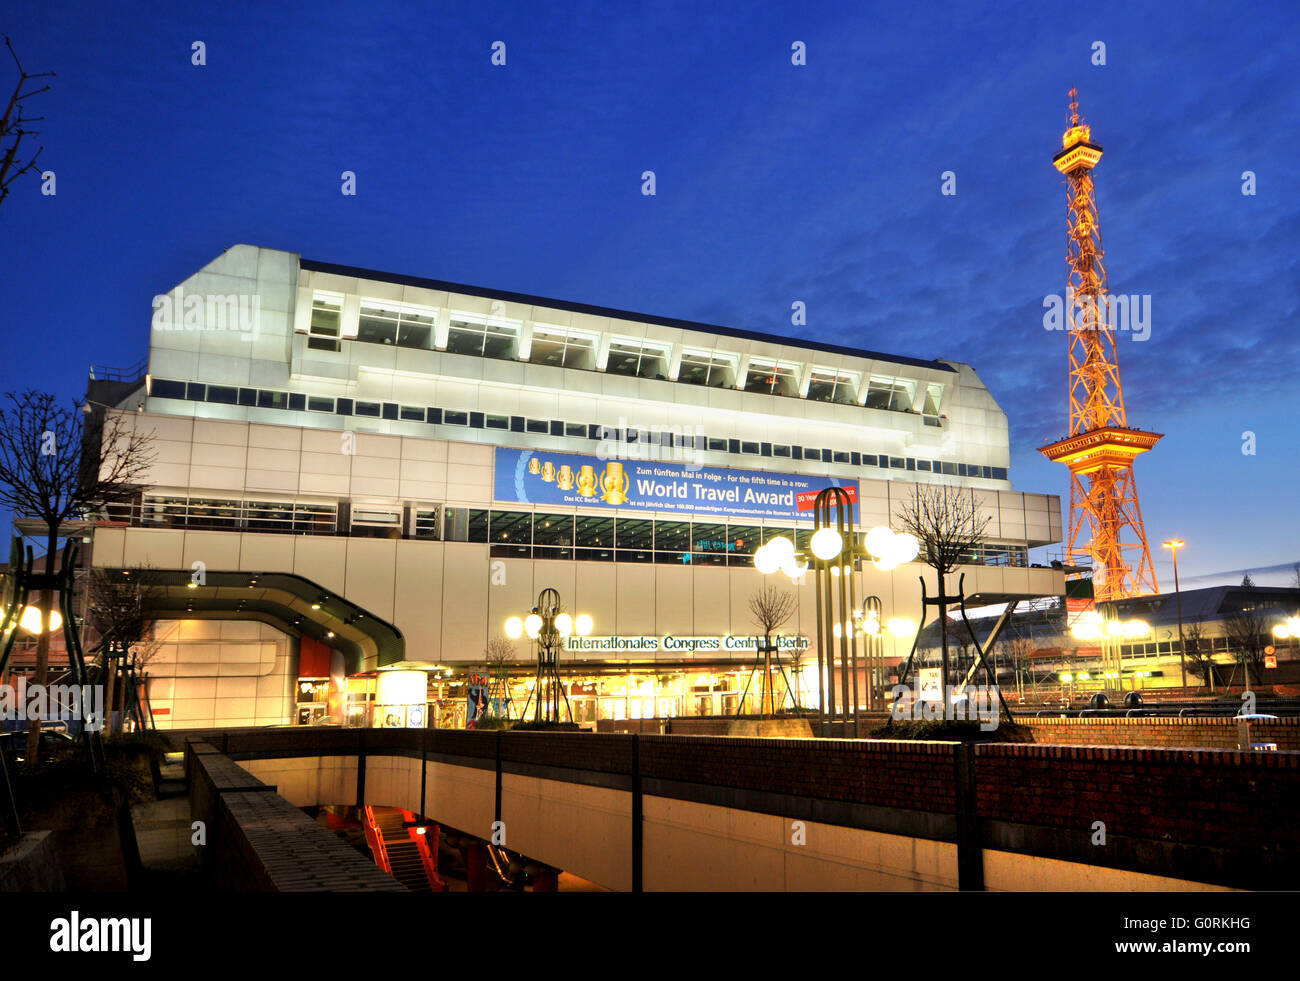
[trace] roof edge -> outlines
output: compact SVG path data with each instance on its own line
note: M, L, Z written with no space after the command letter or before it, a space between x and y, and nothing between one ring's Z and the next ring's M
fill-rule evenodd
M508 302L549 307L589 315L639 321L672 328L704 332L781 345L956 373L956 369L938 359L921 359L831 344L816 343L809 340L654 315L521 293L494 289L299 258L300 268L315 272L379 281L442 291L464 293Z

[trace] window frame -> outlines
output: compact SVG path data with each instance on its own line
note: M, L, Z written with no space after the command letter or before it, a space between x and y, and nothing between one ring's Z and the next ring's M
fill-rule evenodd
M621 336L612 336L606 353L605 372L619 376L653 380L667 380L672 346L666 342L660 342L645 338L640 339ZM636 363L632 372L611 369L611 361L617 354L627 358L636 347ZM659 373L647 374L645 365L648 359L659 362L663 368ZM616 346L627 349L616 351Z
M744 391L756 394L763 394L786 397L799 397L799 364L763 358L751 358L747 367ZM754 386L751 382L751 375L758 374L771 373L771 380L766 390L761 386ZM782 379L789 379L789 391L778 391L777 387L786 388L781 383Z
M344 304L344 294L321 290L314 290L312 296L307 343L308 349L336 353L341 352L342 328L342 315ZM332 330L326 325L318 325L317 314L333 314L335 321Z

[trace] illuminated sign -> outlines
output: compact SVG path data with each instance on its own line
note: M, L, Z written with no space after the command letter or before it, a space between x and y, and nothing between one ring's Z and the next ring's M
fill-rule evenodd
M943 701L942 688L942 668L919 668L918 675L919 700L924 701Z
M853 503L858 502L857 480L807 475L698 466L661 461L605 460L590 456L496 447L494 497L496 501L680 513L686 515L712 515L809 521L813 520L813 501L819 491L830 486L842 486Z
M576 653L622 653L634 655L649 653L662 653L686 655L739 652L757 652L759 638L752 636L727 635L721 636L683 636L671 635L642 635L570 636L564 640L564 650ZM779 636L773 639L781 651L804 651L811 646L808 638L803 636Z

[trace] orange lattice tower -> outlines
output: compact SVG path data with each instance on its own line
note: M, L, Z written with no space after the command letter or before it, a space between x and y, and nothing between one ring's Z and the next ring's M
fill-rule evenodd
M1071 470L1071 504L1067 546L1070 565L1076 565L1083 554L1092 557L1094 599L1100 601L1125 598L1158 591L1140 510L1133 470L1134 457L1152 448L1162 435L1129 428L1127 424L1091 170L1102 157L1102 147L1092 141L1090 127L1079 121L1076 89L1070 90L1070 125L1063 135L1063 148L1053 158L1054 165L1068 179L1068 275L1066 307L1068 311L1070 436L1040 449L1050 460L1064 463ZM1086 526L1091 539L1080 545Z

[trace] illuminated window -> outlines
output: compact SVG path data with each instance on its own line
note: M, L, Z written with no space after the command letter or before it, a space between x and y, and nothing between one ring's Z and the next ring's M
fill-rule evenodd
M618 552L618 561L629 562L649 562L652 558L653 528L655 523L649 519L630 519L618 518L614 531L616 548Z
M336 352L340 351L340 326L343 297L339 294L316 291L313 295L308 345L310 349Z
M577 547L575 557L582 560L595 561L614 561L614 518L579 515L576 518L575 538Z
M807 396L810 400L840 403L843 404L856 404L860 378L856 374L836 372L823 369L812 369Z
M561 367L591 370L595 368L596 346L596 335L544 325L535 325L529 357L529 362Z
M690 522L660 521L654 523L654 537L655 561L659 563L689 563L690 543Z
M448 336L447 351L453 353L475 355L489 358L511 360L517 358L520 322L496 317L489 317L460 313L452 313Z
M744 390L748 392L788 396L797 396L796 366L789 364L783 364L752 359L747 373Z
M513 557L526 558L531 557L532 525L532 512L495 512L490 513L489 540L491 544L490 554L499 557Z
M611 341L606 370L609 373L633 377L666 380L668 347L661 345L629 339L616 339Z
M387 301L362 298L358 331L358 341L425 349L431 349L433 330L436 320L435 309Z
M687 350L683 352L677 381L689 384L721 388L734 387L739 363L739 356L714 352Z
M943 385L938 383L932 383L927 386L922 412L924 424L932 426L940 426L939 411L943 394Z
M533 545L548 548L546 553L537 553L535 557L542 558L571 558L570 551L573 544L575 518L573 514L540 514L533 515Z
M892 377L870 376L866 407L896 411L910 411L914 400L917 384L914 380Z

